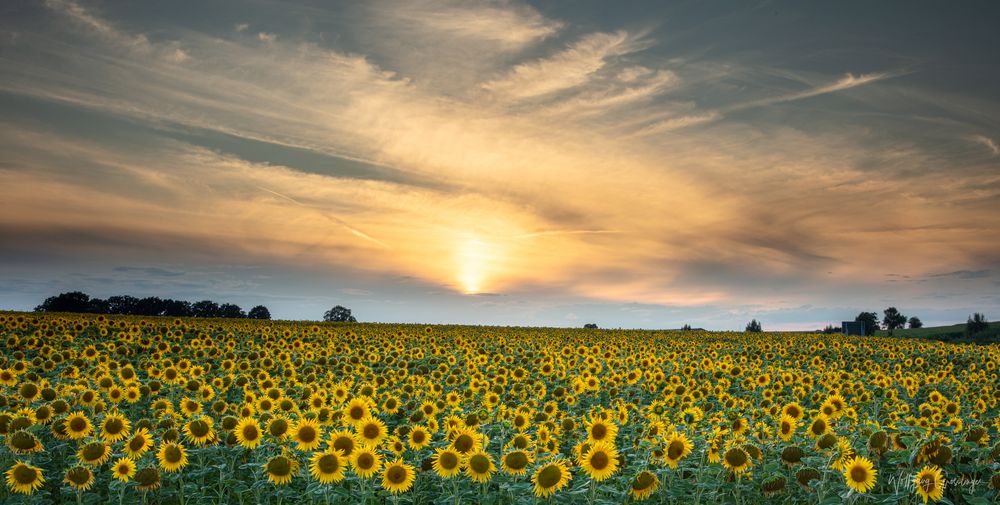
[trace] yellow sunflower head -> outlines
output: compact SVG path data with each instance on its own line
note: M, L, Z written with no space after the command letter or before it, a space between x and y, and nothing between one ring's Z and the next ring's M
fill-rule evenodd
M30 495L44 484L45 480L41 469L37 467L18 461L6 471L6 480L8 488L15 493Z
M381 481L382 487L392 494L396 494L408 491L413 485L415 478L415 471L413 466L406 464L400 458L386 464L382 472L382 477Z
M854 490L860 493L866 493L874 487L876 480L877 472L874 468L872 462L866 458L862 457L854 457L846 462L844 466L843 473L847 485Z
M531 480L534 486L532 491L536 496L544 498L552 495L567 485L572 477L570 473L566 462L561 457L539 466L532 475Z

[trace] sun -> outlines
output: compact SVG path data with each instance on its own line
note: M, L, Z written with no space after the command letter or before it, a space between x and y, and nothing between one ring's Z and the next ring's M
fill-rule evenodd
M484 284L493 260L493 251L489 244L477 238L471 238L462 242L457 251L457 259L458 281L462 290L466 294L476 294L482 292L484 288Z

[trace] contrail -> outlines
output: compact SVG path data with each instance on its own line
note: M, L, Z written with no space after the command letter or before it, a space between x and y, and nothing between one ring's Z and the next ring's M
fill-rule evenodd
M274 195L289 201L295 204L315 211L333 222L346 229L352 234L358 237L376 244L386 249L391 249L391 247L385 243L352 226L345 221L325 211L301 202L289 196L264 187L255 185L256 188Z

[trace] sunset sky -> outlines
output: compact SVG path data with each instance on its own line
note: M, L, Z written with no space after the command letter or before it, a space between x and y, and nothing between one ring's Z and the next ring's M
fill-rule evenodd
M1000 2L994 2L598 2L348 2L8 0L0 9L0 308L25 310L62 291L81 290L95 296L126 294L267 305L276 318L315 319L334 304L349 306L361 321L615 327L740 329L754 316L766 329L813 329L892 305L930 325L962 322L975 310L1000 319Z

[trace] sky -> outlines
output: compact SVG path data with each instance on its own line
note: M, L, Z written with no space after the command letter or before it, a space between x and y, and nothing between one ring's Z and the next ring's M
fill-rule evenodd
M0 10L0 309L27 310L60 291L80 290L101 298L117 294L267 305L276 319L317 319L333 304L346 305L362 321L600 327L741 329L753 317L767 329L815 329L892 305L930 325L963 322L973 311L1000 318L1000 38L997 2L489 2L412 0L357 2L7 0Z

